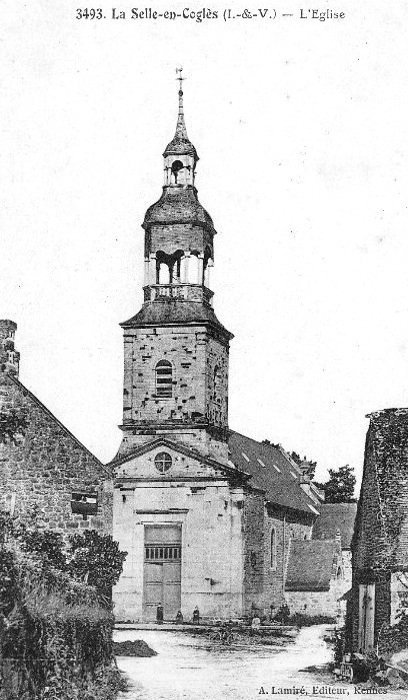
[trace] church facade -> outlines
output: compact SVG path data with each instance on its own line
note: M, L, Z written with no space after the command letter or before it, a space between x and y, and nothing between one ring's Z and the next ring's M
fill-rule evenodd
M310 540L319 502L318 492L282 447L258 442L228 429L228 374L229 346L233 336L215 316L209 273L213 265L215 228L211 217L200 204L195 185L196 149L188 138L184 118L182 84L180 80L178 117L175 135L164 151L164 184L161 198L147 210L143 224L145 239L144 303L140 311L122 325L124 335L123 441L111 465L114 475L114 514L113 537L128 554L120 581L114 591L116 618L124 621L155 620L157 605L163 605L165 619L174 619L179 609L188 620L197 605L203 617L239 617L252 612L267 613L284 603L284 584L291 541Z

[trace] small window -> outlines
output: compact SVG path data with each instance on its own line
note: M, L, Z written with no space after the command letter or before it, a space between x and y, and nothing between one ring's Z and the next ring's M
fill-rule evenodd
M155 371L156 396L163 398L168 398L172 397L173 389L173 373L172 366L170 362L165 360L162 360L157 363Z
M275 528L272 528L270 538L270 565L272 570L276 570L277 563L276 548L276 532Z
M158 471L163 474L167 472L171 468L172 464L172 459L169 453L161 452L156 455L154 462L155 462L155 466Z
M97 493L73 492L71 500L71 509L72 513L81 514L86 521L88 515L95 515L97 512Z

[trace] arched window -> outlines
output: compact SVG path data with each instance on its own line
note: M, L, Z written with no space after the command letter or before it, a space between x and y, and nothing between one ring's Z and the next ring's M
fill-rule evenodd
M156 396L161 397L172 397L173 389L173 373L172 366L170 362L166 360L161 360L156 364L155 371L155 376Z
M171 169L174 180L174 183L177 184L179 180L179 175L180 171L184 168L183 163L179 160L175 160L172 164Z
M276 532L275 528L272 528L270 538L270 565L272 570L276 570L277 563L276 548Z

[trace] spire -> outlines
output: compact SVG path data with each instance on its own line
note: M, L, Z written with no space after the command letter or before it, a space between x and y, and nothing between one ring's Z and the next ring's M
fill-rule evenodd
M175 135L176 138L184 139L188 141L188 137L185 124L184 115L183 97L182 82L186 78L182 77L182 72L183 68L181 67L176 69L176 72L178 75L176 79L179 81L179 89L178 93L179 101L178 117Z
M178 115L176 129L174 137L170 143L167 146L163 155L165 157L171 155L192 155L197 162L198 158L197 153L194 146L190 141L187 134L184 116L183 94L182 83L185 79L182 75L182 67L176 69L177 76L175 80L179 81L178 102Z

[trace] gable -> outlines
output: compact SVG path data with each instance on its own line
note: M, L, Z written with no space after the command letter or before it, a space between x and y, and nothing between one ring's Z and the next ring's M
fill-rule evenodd
M94 474L103 479L110 478L111 472L40 402L17 378L6 373L0 373L0 410L20 412L26 419L27 427L23 435L18 436L17 445L10 446L6 444L2 448L4 454L9 452L25 454L25 464L29 455L38 460L38 470L47 469L50 464L57 463L61 471L74 460L92 470Z
M206 458L180 444L164 439L156 439L139 448L128 455L112 463L116 479L139 479L161 481L166 481L192 479L228 479L228 469L215 461Z
M29 518L36 512L40 524L61 532L65 535L86 527L110 533L112 525L112 486L111 473L54 415L30 392L15 378L3 372L0 376L0 409L6 413L15 411L24 418L26 426L13 440L0 443L0 506L13 513L16 517Z

